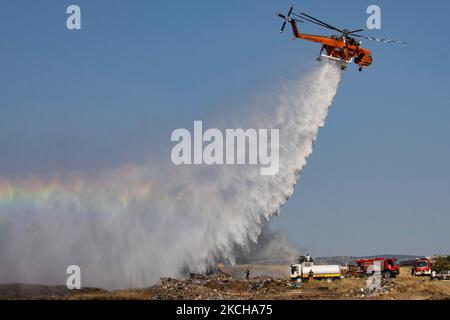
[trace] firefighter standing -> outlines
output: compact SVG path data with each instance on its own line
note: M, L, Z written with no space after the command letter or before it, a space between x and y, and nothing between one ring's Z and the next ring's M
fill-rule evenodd
M309 271L308 277L308 281L312 281L313 279L314 273L312 269Z

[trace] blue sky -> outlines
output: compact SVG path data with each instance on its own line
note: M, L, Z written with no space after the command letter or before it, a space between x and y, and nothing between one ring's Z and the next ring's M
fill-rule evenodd
M192 120L223 112L222 108L276 84L282 79L298 77L305 65L312 62L320 49L316 44L291 41L289 33L279 35L280 22L274 13L286 10L291 2L275 1L60 1L19 1L2 1L0 13L1 46L0 99L0 177L26 176L35 173L50 174L56 170L96 170L144 157L157 145L169 143L172 129L192 125ZM294 196L284 207L274 226L288 231L291 241L315 255L351 254L360 255L386 252L420 254L450 252L448 229L450 222L450 104L448 55L449 49L447 20L450 8L449 1L434 1L433 5L416 1L293 1L299 9L339 27L354 29L365 26L367 5L378 4L382 11L382 29L365 33L409 42L406 46L365 41L363 45L373 51L374 61L372 66L360 74L353 65L345 75L327 120ZM65 27L66 7L73 3L80 5L82 12L82 31L68 31ZM329 34L328 30L305 24L303 32Z

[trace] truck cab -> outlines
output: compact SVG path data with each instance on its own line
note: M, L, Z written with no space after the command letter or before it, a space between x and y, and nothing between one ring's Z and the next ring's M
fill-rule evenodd
M395 258L387 258L389 259L385 259L385 268L384 273L388 272L393 276L394 276L398 275L400 271L400 267L397 259ZM383 277L387 277L385 273Z
M291 280L296 280L301 277L301 268L300 264L292 264L290 267L290 276Z
M414 274L417 276L427 276L431 275L432 272L431 267L431 263L429 258L417 258L415 262Z

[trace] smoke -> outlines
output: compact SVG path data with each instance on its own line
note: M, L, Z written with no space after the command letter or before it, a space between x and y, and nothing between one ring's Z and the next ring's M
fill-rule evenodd
M241 264L269 264L288 265L297 261L300 254L300 251L292 246L289 241L288 235L286 232L270 230L268 226L263 228L263 229L256 243L249 243L248 247L238 247L235 252L236 254L236 263Z
M202 272L219 260L234 263L237 246L245 248L257 241L262 229L292 194L300 173L312 151L319 129L323 124L342 75L336 64L322 64L303 79L286 83L277 95L249 107L250 117L240 117L228 127L280 128L280 170L275 176L261 176L257 166L174 166L169 160L165 163L129 164L118 169L89 176L68 176L46 181L35 179L24 181L0 181L0 282L18 282L56 284L66 283L66 267L75 264L81 267L82 286L97 286L111 289L147 286L164 276L179 276L183 270Z

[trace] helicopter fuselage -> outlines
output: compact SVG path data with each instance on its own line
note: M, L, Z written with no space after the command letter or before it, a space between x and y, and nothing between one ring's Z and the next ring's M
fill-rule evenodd
M362 47L353 39L349 37L343 36L339 38L335 36L330 37L318 35L303 34L298 31L295 20L291 20L290 22L292 26L293 32L296 38L322 44L321 56L347 63L353 62L361 67L368 67L372 62L372 58L371 51ZM322 53L325 49L326 55Z

